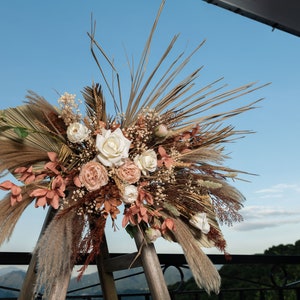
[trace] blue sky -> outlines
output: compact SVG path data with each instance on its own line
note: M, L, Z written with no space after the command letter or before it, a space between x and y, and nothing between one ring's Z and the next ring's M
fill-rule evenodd
M249 182L237 182L233 183L247 198L243 212L244 222L223 229L230 253L260 253L274 245L292 243L299 239L300 209L300 162L298 153L300 124L299 119L300 38L278 30L272 31L271 27L243 17L199 0L168 0L162 13L154 39L149 67L154 64L174 35L180 33L174 53L191 50L205 38L206 42L193 59L185 74L203 65L202 74L197 82L200 87L222 76L231 89L256 80L259 84L272 83L247 97L240 98L238 104L242 105L258 98L265 98L257 109L230 120L236 128L253 130L257 132L225 147L232 158L225 162L225 165L259 175L245 177ZM74 93L81 97L80 91L93 81L101 81L100 74L90 53L88 33L91 23L91 14L97 23L96 38L109 56L114 59L123 84L124 96L129 82L129 76L125 52L137 61L142 50L160 4L160 0L116 0L104 1L98 0L74 1L1 0L0 19L1 52L0 59L0 109L21 104L28 90L33 90L55 105L57 100L57 93ZM32 251L46 213L43 209L29 208L21 219L10 242L2 246L0 251ZM134 243L121 228L121 218L119 218L120 231L115 232L108 226L107 235L111 252L135 251ZM179 252L179 248L168 242L162 241L157 243L157 249L161 252ZM214 253L214 249L207 252Z

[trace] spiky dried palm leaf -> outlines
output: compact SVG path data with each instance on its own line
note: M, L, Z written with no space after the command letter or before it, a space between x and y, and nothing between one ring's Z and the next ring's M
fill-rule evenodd
M7 139L0 138L1 147L0 148L0 172L4 172L6 170L10 170L12 173L14 169L20 166L26 166L34 164L38 162L47 160L47 152L41 150L36 148L27 146L23 143ZM22 155L19 155L21 151Z
M57 130L57 126L60 124L57 111L43 98L31 92L28 97L30 102L26 105L19 106L14 108L9 108L1 111L0 126L1 135L0 140L2 145L0 149L0 170L3 171L6 169L12 170L18 166L22 165L25 166L32 165L41 161L47 160L47 152L59 152L63 142L63 139L60 132ZM20 151L23 152L20 156Z
M83 93L82 93L85 100L85 103L87 112L87 116L92 120L101 120L105 123L107 121L106 112L106 106L101 87L99 84L93 84L92 87L85 87Z

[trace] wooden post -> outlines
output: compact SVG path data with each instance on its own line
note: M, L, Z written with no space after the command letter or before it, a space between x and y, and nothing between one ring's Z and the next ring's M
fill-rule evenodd
M153 243L145 243L144 237L142 233L138 230L134 233L134 237L138 250L140 250L141 260L144 271L147 281L152 298L152 300L171 300L170 295L164 278L159 260Z
M96 262L98 270L98 273L101 285L103 295L105 300L118 300L118 297L116 289L114 280L113 273L105 270L104 261L108 259L109 259L109 253L106 238L104 233L103 239L101 245L101 250L99 254L96 258Z

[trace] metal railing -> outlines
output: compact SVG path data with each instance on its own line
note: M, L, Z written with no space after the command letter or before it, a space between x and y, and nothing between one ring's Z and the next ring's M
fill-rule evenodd
M271 285L269 284L264 287L261 286L261 282L257 282L257 288L255 287L222 288L219 294L208 296L205 291L199 289L187 290L182 289L183 283L187 280L182 270L188 268L184 255L180 254L158 254L161 265L164 271L171 266L175 267L179 273L179 280L176 287L170 290L170 295L172 300L192 300L205 299L218 300L231 299L242 300L246 299L257 300L264 300L268 299L277 300L300 300L300 280L288 282L288 274L285 268L286 265L291 265L300 266L300 255L289 256L281 255L232 255L230 260L227 260L225 256L221 255L208 255L215 265L240 265L242 267L246 265L273 266L270 278ZM66 299L96 300L104 298L100 294L101 287L99 283L71 290L68 291ZM31 253L15 252L0 252L0 265L27 265L30 263ZM148 291L144 290L140 292L118 294L118 299L123 300L150 300L151 296ZM88 294L79 296L75 294L95 286L99 286L99 295L94 295ZM115 282L131 277L143 274L143 271L137 271L131 274L115 277ZM0 286L0 290L5 290L19 292L20 290L12 287ZM231 280L238 281L250 281L246 278L240 278L236 276ZM276 272L280 272L280 283L278 283L278 276L276 277ZM2 300L16 300L17 298L0 298ZM122 255L115 253L111 257ZM256 282L251 281L253 287Z

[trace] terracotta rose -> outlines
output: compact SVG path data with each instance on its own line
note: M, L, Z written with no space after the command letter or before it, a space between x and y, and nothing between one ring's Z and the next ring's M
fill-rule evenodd
M105 186L108 182L108 176L106 168L100 163L93 161L91 161L82 166L79 176L79 179L82 184L86 187L88 191L94 191L99 189L103 186Z
M141 175L141 171L140 170L134 163L134 162L128 159L126 159L123 165L120 166L116 171L117 176L123 181L128 183L131 184L135 183L139 181Z

